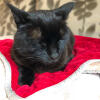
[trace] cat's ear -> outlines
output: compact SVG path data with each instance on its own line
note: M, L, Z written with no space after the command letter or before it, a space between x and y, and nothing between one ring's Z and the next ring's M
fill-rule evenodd
M57 16L61 16L63 20L66 20L67 17L73 8L75 4L75 2L71 2L67 3L56 9L54 11Z
M24 23L27 23L28 18L29 14L26 12L17 8L12 5L8 3L6 3L7 5L10 9L13 15L15 22L18 28L20 25L26 24Z

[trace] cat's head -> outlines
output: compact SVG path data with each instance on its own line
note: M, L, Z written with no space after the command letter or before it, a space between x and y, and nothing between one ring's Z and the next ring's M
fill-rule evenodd
M15 22L17 26L17 31L14 38L14 50L17 50L18 53L24 57L34 59L32 60L36 59L41 61L45 63L56 62L61 55L61 51L65 51L62 49L65 49L67 45L68 42L70 42L69 29L66 25L66 22L65 22L70 12L74 6L74 3L72 2L65 4L62 6L56 9L52 10L37 10L32 13L29 13L19 9L15 7L10 4L7 4L9 8L10 8L14 18Z

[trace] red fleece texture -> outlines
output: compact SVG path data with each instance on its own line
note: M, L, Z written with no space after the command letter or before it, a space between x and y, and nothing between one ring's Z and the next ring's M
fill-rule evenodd
M58 83L62 81L67 78L77 70L81 64L88 60L93 59L100 59L100 39L93 38L80 36L75 36L75 43L74 50L75 56L67 65L64 71L60 71L52 73L46 72L41 74L37 74L35 75L35 79L32 85L31 86L25 85L22 86L18 85L18 75L19 75L17 66L16 65L11 58L10 51L13 44L13 40L10 39L0 40L0 51L6 58L10 64L11 65L12 79L11 83L12 88L15 92L18 95L25 98L26 97L40 90L50 86Z

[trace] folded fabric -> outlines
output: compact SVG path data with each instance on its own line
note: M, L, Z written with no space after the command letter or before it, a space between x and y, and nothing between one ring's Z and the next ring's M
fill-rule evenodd
M10 64L11 66L12 77L11 86L13 90L14 90L16 94L22 97L26 97L36 92L37 91L38 91L45 88L58 83L62 81L67 78L78 69L81 64L88 60L93 59L100 59L100 39L91 38L87 37L79 36L75 36L75 40L74 53L74 57L67 65L64 71L60 71L52 73L47 72L40 74L37 73L35 76L35 79L32 85L31 86L25 85L22 86L18 85L18 75L19 75L17 66L11 58L10 51L13 44L13 40L10 39L0 40L0 51L6 58Z

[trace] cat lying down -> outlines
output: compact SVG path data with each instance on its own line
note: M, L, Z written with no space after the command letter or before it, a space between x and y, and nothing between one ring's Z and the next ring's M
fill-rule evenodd
M13 14L17 27L17 31L14 38L14 42L13 46L11 50L11 54L12 58L18 66L19 74L19 84L22 85L26 85L26 84L30 85L35 82L34 81L34 74L37 73L50 72L63 71L65 67L68 63L73 57L72 50L73 52L74 38L72 34L72 33L68 27L65 23L65 21L69 13L73 7L75 3L69 3L64 5L57 9L52 10L34 11L34 13L33 14L24 12L25 11L20 10L9 4L7 4L8 6L11 10ZM25 98L24 99L24 100L80 100L99 100L100 98L100 81L99 74L97 74L96 70L100 68L98 64L100 60L93 59L95 60L88 61L81 65L77 71L72 75L63 81L57 84L47 88L39 91ZM9 63L1 53L0 56L0 87L0 99L3 100L23 100L22 98L15 94L11 87L11 71ZM90 48L92 52L92 46L87 43L84 45L86 48L81 48L84 41L79 48L74 48L76 52L76 59L78 54L84 53L79 57L78 58L78 59L83 60L91 59L96 58L100 58L98 50L96 50L97 54L98 55L93 57L89 55L89 59L86 55L82 59L82 57L85 53L82 52L84 52L85 51L89 53ZM94 48L93 52L89 54L95 53L95 47L97 46L93 46ZM91 47L88 49L87 51L87 47ZM91 67L95 65L98 65L94 67ZM5 54L5 52L1 51ZM73 67L77 67L75 66L73 65Z
M12 91L11 84L11 71L9 63L4 56L0 53L0 100L100 100L100 79L99 75L100 69L100 60L98 59L96 59L90 60L82 64L78 70L72 75L68 78L61 82L57 84L47 88L39 91L34 94L31 95L25 98L22 98L17 95L16 95L14 91ZM98 72L99 74L96 73Z
M73 54L72 54L74 42L74 37L71 31L66 24L66 20L70 12L74 6L74 2L70 2L70 3L65 4L58 8L53 10L39 10L35 11L32 13L30 13L20 10L12 5L11 4L7 4L9 8L10 8L14 18L15 22L17 26L17 31L14 38L14 43L12 48L11 53L12 58L18 66L19 72L19 83L20 85L24 85L26 84L31 85L33 82L35 73L54 72L64 70L65 67L69 61L73 58Z

